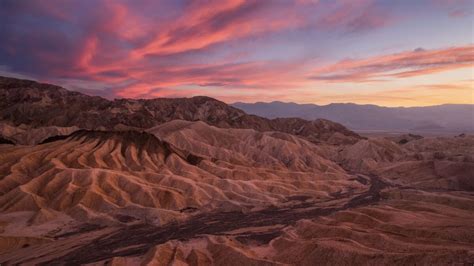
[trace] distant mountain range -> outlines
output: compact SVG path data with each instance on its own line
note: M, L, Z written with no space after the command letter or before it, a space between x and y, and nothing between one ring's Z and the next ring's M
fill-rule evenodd
M449 132L453 133L474 132L474 105L464 104L448 104L424 107L383 107L375 105L361 105L350 103L337 103L326 105L288 103L276 101L268 103L261 102L253 103L246 103L238 102L231 105L248 113L269 118L286 117L296 117L309 120L318 119L326 119L340 123L352 130L365 131L403 131L426 132Z

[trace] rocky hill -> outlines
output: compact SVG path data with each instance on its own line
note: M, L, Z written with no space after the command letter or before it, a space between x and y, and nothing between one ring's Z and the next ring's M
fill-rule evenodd
M330 121L321 119L310 121L298 118L291 118L269 119L247 114L243 111L212 98L201 96L190 98L182 98L170 99L166 98L146 99L117 99L112 101L100 97L87 95L67 90L57 86L12 78L0 77L0 121L7 122L14 126L26 125L34 128L43 127L76 127L84 129L128 129L133 128L146 129L173 120L202 121L208 124L223 128L241 128L254 129L258 131L279 131L304 137L313 142L328 141L356 142L360 136L341 125Z
M38 145L20 145L0 144L0 263L8 265L27 264L36 265L78 264L114 265L135 264L228 265L233 263L259 265L310 265L313 261L366 264L374 261L378 264L452 264L468 262L474 258L473 212L472 149L474 137L412 139L402 144L385 139L369 139L346 145L318 145L293 135L280 132L261 132L251 129L219 128L200 121L173 120L144 131L80 130L67 136L51 138Z
M21 80L2 78L0 89L0 265L325 265L463 265L474 261L474 178L473 136L464 134L454 137L427 137L412 135L361 138L341 125L327 120L309 121L295 118L269 119L254 116L210 98L132 100L124 99L111 101L66 90L56 86Z

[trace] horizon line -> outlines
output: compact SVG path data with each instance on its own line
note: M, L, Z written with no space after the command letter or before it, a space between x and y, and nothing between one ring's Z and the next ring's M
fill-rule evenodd
M285 104L308 105L312 105L320 107L325 107L331 105L347 105L349 104L361 106L374 106L384 108L416 108L433 107L449 105L459 105L474 106L474 103L446 103L430 105L417 105L409 106L405 105L393 106L380 105L375 103L367 103L345 102L332 102L327 104L307 103L300 103L292 101L285 101L279 100L267 101L243 102L245 101L228 102L221 100L217 97L213 97L205 95L196 95L188 97L165 97L143 98L135 98L119 97L111 99L100 95L96 95L88 93L92 90L84 88L77 88L78 90L61 85L56 84L38 80L32 77L8 76L0 75L0 77L5 78L21 80L36 82L36 83L49 85L59 87L69 91L80 93L88 96L95 97L99 97L110 101L121 100L142 100L165 99L173 99L201 97L205 97L214 99L225 103L231 106L237 104L262 104L281 103ZM81 91L81 89L87 90L89 92Z

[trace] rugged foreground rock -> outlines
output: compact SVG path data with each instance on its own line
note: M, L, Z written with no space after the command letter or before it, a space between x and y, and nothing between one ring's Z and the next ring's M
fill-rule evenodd
M474 136L420 138L416 136L402 136L398 138L363 138L330 121L270 120L248 115L209 98L111 101L70 92L63 89L26 81L3 79L0 102L2 120L0 144L0 264L55 265L303 265L437 265L474 263L474 151ZM144 110L151 110L149 116L143 114Z
M40 145L28 146L0 144L1 234L0 262L10 264L25 263L45 265L99 263L153 264L186 263L191 265L274 264L310 265L315 263L326 264L441 264L464 263L474 261L474 202L471 173L474 167L471 149L474 137L421 139L402 145L383 139L362 140L353 145L323 146L283 133L263 133L247 129L220 129L201 122L173 121L143 132L78 131L69 136L52 140ZM365 157L361 164L354 163L353 152ZM440 156L434 147L442 147L444 156Z

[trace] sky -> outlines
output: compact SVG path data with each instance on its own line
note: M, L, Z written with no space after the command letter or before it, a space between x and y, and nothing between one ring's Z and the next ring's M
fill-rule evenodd
M111 99L125 98L187 97L205 95L230 103L237 102L276 101L323 104L343 102L389 106L423 106L450 103L474 104L474 0L210 0L0 0L0 75L32 79L55 84L91 95L97 95Z

